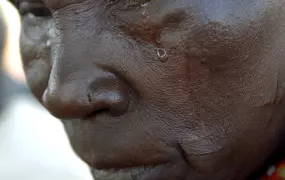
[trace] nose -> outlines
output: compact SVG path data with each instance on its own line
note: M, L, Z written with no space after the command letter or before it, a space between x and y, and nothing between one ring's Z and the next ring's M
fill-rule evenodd
M64 81L59 81L60 77L61 76L51 75L48 86L43 95L43 103L52 115L61 119L68 119L85 118L92 114L93 115L99 112L105 111L109 113L114 116L118 116L124 114L128 110L129 102L129 89L125 82L113 73L104 70L99 68L95 68L91 70L93 71L78 72L71 75Z

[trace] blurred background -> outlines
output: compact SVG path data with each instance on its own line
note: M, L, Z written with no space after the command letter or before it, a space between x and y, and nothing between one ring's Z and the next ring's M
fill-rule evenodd
M10 3L5 0L0 0L0 7L2 10L2 16L7 25L7 33L5 36L5 47L2 56L2 63L0 73L0 180L61 180L65 178L69 180L91 180L92 178L87 165L77 157L70 145L61 122L57 119L51 116L33 97L29 92L26 86L25 77L22 68L19 46L19 42L21 22L18 12Z

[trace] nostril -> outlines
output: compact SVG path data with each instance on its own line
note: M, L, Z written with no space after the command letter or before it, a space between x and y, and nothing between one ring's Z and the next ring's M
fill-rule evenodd
M91 112L94 114L96 112L108 111L109 114L115 116L119 116L123 114L127 111L129 104L129 98L128 91L122 89L118 90L113 90L105 90L97 91L92 93L88 93L88 99L92 107L95 108L95 112Z

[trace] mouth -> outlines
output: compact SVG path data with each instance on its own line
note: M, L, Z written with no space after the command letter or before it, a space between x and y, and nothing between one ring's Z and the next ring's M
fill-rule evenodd
M76 120L64 121L66 131L69 136L72 145L75 151L90 167L95 180L182 180L192 169L188 164L181 152L175 144L171 146L163 142L156 139L156 137L150 137L144 134L146 132L135 126L129 126L130 121L120 121L121 128L118 128L118 124L113 122L113 119L111 124L103 115L96 116L96 121L90 121L86 120L82 121ZM126 137L125 132L129 132Z
M153 165L149 166L145 166L129 168L121 169L106 169L108 170L100 169L92 169L92 171L93 175L96 180L137 180L144 179L144 175L145 177L147 174L152 172L156 170L161 165L156 166Z
M179 162L181 163L169 163L157 165L143 166L130 168L122 169L91 169L93 175L95 179L96 180L179 180L184 179L186 178L189 171L188 166L184 163Z

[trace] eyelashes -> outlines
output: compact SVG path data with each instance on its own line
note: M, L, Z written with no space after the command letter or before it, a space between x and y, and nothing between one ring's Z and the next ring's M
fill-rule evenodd
M139 7L143 5L144 4L151 2L153 0L107 0L106 4L104 5L109 6L111 6L120 2L124 3L125 7L129 8L132 7Z

